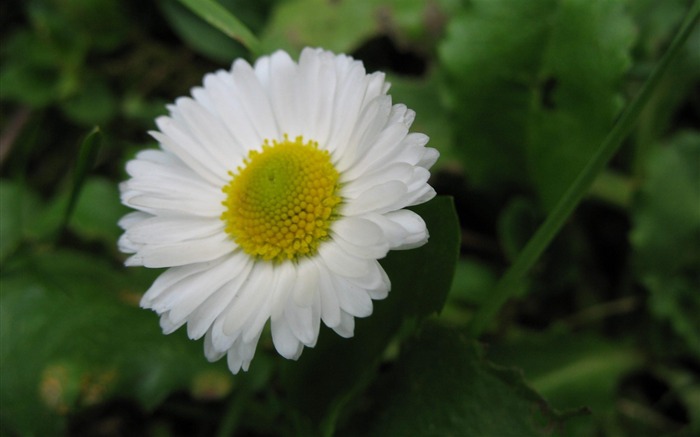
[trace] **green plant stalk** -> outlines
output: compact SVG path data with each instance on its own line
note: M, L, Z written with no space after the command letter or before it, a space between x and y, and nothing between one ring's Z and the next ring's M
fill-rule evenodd
M252 32L235 16L229 11L218 3L212 0L178 0L185 6L202 19L228 36L239 42L249 50L254 56L260 56L260 45L258 40Z
M102 135L99 127L95 127L90 131L82 142L74 171L73 179L69 199L63 217L61 224L57 230L59 235L67 226L78 200L80 192L89 173L95 163L101 144Z
M605 167L635 126L641 113L671 62L677 55L700 18L700 1L694 2L669 47L654 70L644 84L638 94L624 110L599 148L586 165L518 256L496 285L491 296L476 313L469 326L471 336L478 337L488 325L498 311L513 293L518 283L531 269L556 235L590 188L595 179Z

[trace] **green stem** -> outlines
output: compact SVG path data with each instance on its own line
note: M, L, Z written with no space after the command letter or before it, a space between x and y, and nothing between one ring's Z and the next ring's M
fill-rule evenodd
M76 161L70 193L61 224L57 230L56 239L64 231L68 224L76 205L81 191L89 173L94 165L100 148L102 139L99 127L94 127L85 138L81 144L77 160Z
M671 62L678 54L700 17L700 2L695 1L671 44L638 94L622 113L601 145L534 235L527 244L510 267L496 285L491 298L483 304L470 323L469 331L475 338L480 335L501 307L516 289L519 281L527 274L556 235L582 199L588 192L593 181L604 168L634 127L642 110Z

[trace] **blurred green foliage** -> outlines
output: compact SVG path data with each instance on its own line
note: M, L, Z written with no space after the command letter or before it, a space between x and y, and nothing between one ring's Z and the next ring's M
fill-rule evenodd
M700 431L700 39L697 27L645 108L634 131L551 246L478 344L465 329L502 274L611 129L622 107L634 95L666 49L693 0L218 0L219 4L253 32L263 53L285 48L294 56L306 45L319 46L361 58L369 70L384 70L392 83L391 97L417 111L414 129L428 134L441 155L431 182L442 196L418 209L430 227L431 243L418 250L393 253L382 262L392 279L393 291L369 319L358 320L354 339L342 339L323 329L317 346L292 363L277 356L269 338L262 340L249 372L233 377L223 363L207 364L199 342L190 342L182 332L163 337L154 314L138 309L138 300L160 271L124 269L116 245L119 218L128 210L119 203L118 183L125 178L124 163L138 150L156 146L146 133L168 103L200 84L204 73L229 66L236 57L255 59L251 53L177 0L9 0L0 5L0 263L0 435L383 435L504 435L619 436L693 435ZM85 155L84 139L95 124L100 126L102 146ZM77 195L67 225L62 226L73 192Z

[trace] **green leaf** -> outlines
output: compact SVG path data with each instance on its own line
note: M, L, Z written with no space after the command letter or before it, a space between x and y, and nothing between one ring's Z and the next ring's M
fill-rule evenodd
M246 55L245 49L242 45L212 26L176 0L160 0L158 4L172 27L184 41L196 51L212 59L226 64L230 64L235 59Z
M27 31L18 31L4 41L2 53L4 58L0 72L0 97L26 104L32 107L43 107L60 98L62 78L59 66L62 53L58 53L42 41L35 35Z
M622 113L593 156L589 159L547 217L497 284L490 300L483 305L472 321L470 330L475 337L481 332L508 297L512 295L518 282L531 269L591 186L596 176L602 171L634 126L643 108L667 71L669 66L678 54L700 19L700 3L693 3L690 12L681 25L671 44L639 92Z
M647 180L643 184L633 207L633 227L630 238L634 251L633 259L638 276L651 293L649 303L652 313L661 319L669 321L676 331L687 343L696 354L700 357L700 322L697 316L700 312L700 296L697 292L700 287L700 244L700 166L700 134L693 131L676 136L668 147L658 148L649 156Z
M283 383L290 402L313 427L319 427L327 435L332 434L338 414L350 398L367 383L389 343L396 335L403 322L409 320L418 320L440 310L444 304L451 281L459 248L459 228L451 198L439 197L426 204L412 208L424 218L430 232L430 241L423 247L406 251L393 251L381 262L392 282L392 290L386 300L375 302L374 313L369 318L356 321L355 336L350 339L344 339L323 329L316 347L303 353L298 363L285 363L283 369Z
M469 304L479 304L489 298L489 292L495 284L497 279L497 274L494 268L488 264L475 258L469 258L461 257L457 263L453 282L449 295L450 299L454 299Z
M118 220L130 210L120 203L119 191L116 184L103 178L91 178L85 182L76 205L69 227L74 233L88 240L100 240L110 247L116 247L116 242L122 231L117 224Z
M88 77L86 78L81 78L81 86L75 90L75 93L60 103L61 110L65 113L66 116L76 123L87 126L92 126L109 122L116 115L117 109L117 102L115 97L106 82L96 77Z
M237 41L250 50L253 54L259 54L259 42L253 33L234 15L224 7L218 3L212 0L178 0L205 21L228 36Z
M307 46L321 46L326 49L338 52L351 53L365 42L378 35L390 35L404 45L425 45L427 40L433 41L440 30L442 9L452 8L449 0L442 0L435 2L426 2L422 0L375 0L353 1L303 0L293 0L277 3L261 40L265 52L281 48L295 53Z
M540 220L539 214L536 206L532 201L525 197L516 197L510 200L501 213L498 219L497 226L498 235L500 244L507 257L512 260L517 256L534 233Z
M542 334L531 332L522 333L518 338L498 344L489 345L488 359L502 365L521 368L528 383L557 409L570 409L585 406L591 409L595 415L604 415L615 409L615 393L621 379L624 375L643 364L642 356L630 347L606 341L593 335L555 331Z
M267 27L261 39L265 52L280 48L296 53L306 46L316 46L321 45L326 49L338 52L349 52L358 47L362 42L374 34L377 25L372 18L373 2L344 1L340 2L331 2L324 0L295 0L286 2L280 2L274 10Z
M357 434L363 435L389 437L396 436L514 436L518 437L551 435L551 430L562 426L564 420L548 406L546 402L526 385L518 372L495 366L484 360L479 346L455 331L429 324L402 352L389 374L377 384L377 393L373 400L374 405L365 429Z
M64 217L64 226L68 223L78 200L83 185L97 158L102 139L102 135L98 127L95 127L85 138L81 144L78 156L73 173L73 179L69 198Z
M40 203L38 197L18 182L2 179L0 182L0 209L1 213L0 226L0 262L4 262L7 256L11 254L19 245L24 237L27 229L27 224L33 220Z
M127 41L127 37L131 23L125 13L126 9L120 0L47 0L39 2L27 2L28 13L35 28L39 29L55 43L107 52L114 50Z
M153 278L149 277L141 279L114 268L92 256L66 251L44 253L6 270L0 278L0 363L3 373L0 383L0 402L3 406L0 416L4 427L20 435L60 435L66 414L114 397L129 397L140 402L146 408L151 408L172 392L192 386L200 374L217 369L228 379L230 375L223 365L212 365L203 357L200 344L188 340L182 332L167 336L162 336L155 314L138 308L140 293Z
M439 50L447 75L457 129L456 136L467 172L477 185L503 187L525 184L533 184L546 207L552 207L585 164L608 132L620 107L619 83L630 63L629 54L634 34L633 27L620 2L613 0L549 0L530 2L514 0L474 0L465 12L453 19L449 26L447 38Z

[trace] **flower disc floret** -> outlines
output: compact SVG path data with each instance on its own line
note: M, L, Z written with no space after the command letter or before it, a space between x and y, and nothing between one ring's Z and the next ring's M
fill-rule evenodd
M252 150L236 173L228 172L232 179L223 189L227 197L223 203L226 208L221 217L226 225L225 230L243 251L252 256L263 260L278 262L314 255L320 244L328 238L329 227L336 217L335 211L342 199L337 195L339 174L331 162L328 151L319 149L318 143L311 141L304 142L301 136L292 141L285 136L284 141L265 141L260 151Z

